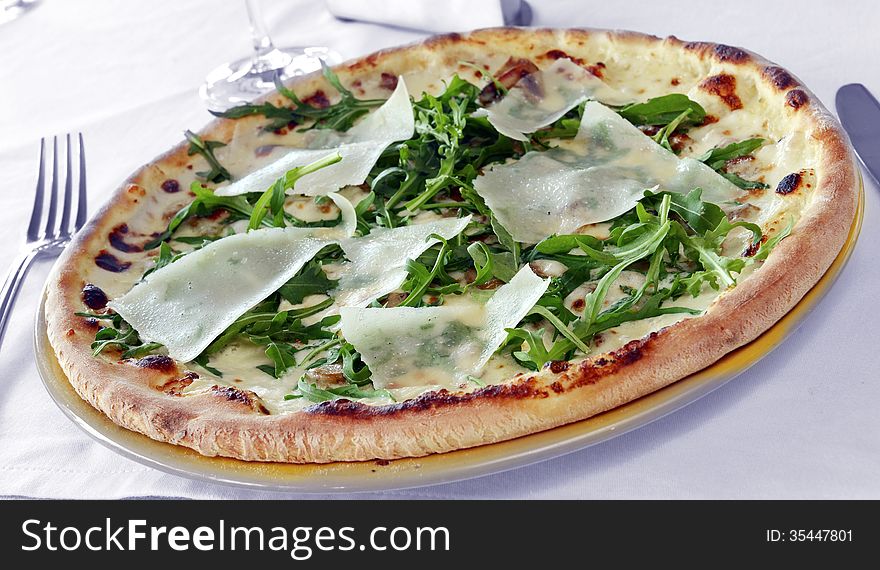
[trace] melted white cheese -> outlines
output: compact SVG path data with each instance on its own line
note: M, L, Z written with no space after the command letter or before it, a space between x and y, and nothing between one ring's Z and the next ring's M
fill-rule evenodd
M371 368L373 385L378 388L394 388L433 385L458 388L467 382L468 376L477 376L507 336L505 328L516 326L545 292L550 281L536 276L526 264L509 283L499 288L485 305L473 300L460 299L457 303L435 307L356 308L347 306L340 310L342 335L357 348L363 360Z
M329 130L312 130L305 138L305 148L293 149L277 160L216 191L217 196L230 196L252 192L262 192L288 171L296 167L303 166L337 153L342 157L341 161L304 176L298 180L290 191L311 196L328 194L344 187L362 184L383 152L391 143L412 138L414 131L414 121L411 103L405 82L401 78L390 98L381 106L345 133Z
M532 133L543 127L547 126L564 116L567 112L588 99L597 99L609 105L620 105L630 102L629 98L624 96L610 87L600 79L573 62L569 58L557 60L547 69L525 76L498 102L486 109L479 110L473 116L486 116L499 133L516 140L527 141L526 133Z
M495 167L476 179L474 186L501 223L518 242L535 243L552 234L570 233L583 225L606 221L627 212L643 195L645 190L658 185L664 190L686 193L696 187L703 187L703 200L715 202L728 202L742 193L739 189L706 165L692 158L678 159L612 110L599 103L590 102L585 105L584 114L577 136L564 146L541 152L528 152L520 160Z
M212 357L211 365L223 370L223 377L218 377L199 368L199 377L183 390L184 395L193 395L206 392L216 385L225 385L251 391L257 395L271 414L291 413L315 404L304 397L285 399L285 396L296 394L297 381L304 371L300 369L291 370L282 378L276 379L256 369L257 365L266 364L263 348L254 345L234 343ZM483 384L498 384L509 380L518 374L528 372L507 355L496 355L486 365L478 383L470 381L457 390L466 392L478 388ZM415 398L427 392L443 389L441 385L425 384L387 389L393 398L384 397L362 398L357 402L368 405L383 405Z
M255 367L266 364L265 348L246 342L233 342L222 350L211 356L211 366L222 370L223 376L218 377L201 368L197 368L199 377L183 390L186 395L193 395L207 391L216 385L226 385L250 391L257 395L270 412L274 414L292 411L303 407L301 399L287 400L283 398L294 391L299 377L304 371L294 371L278 380Z

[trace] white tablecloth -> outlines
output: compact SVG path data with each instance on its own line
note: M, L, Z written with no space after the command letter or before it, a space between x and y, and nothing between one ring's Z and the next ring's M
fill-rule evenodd
M474 480L426 488L368 495L375 497L496 498L633 498L880 497L880 376L876 362L880 332L879 264L872 257L880 240L878 188L867 178L865 225L855 254L831 293L782 346L742 376L698 402L644 428L586 450L540 464ZM197 128L210 118L196 94L202 79L216 64L246 54L250 48L242 2L176 1L45 0L33 13L0 28L0 268L6 267L21 244L31 205L39 137L81 129L86 139L92 212L130 171L178 141L184 128ZM787 2L743 1L733 3L561 1L532 1L536 25L621 28L745 46L791 69L829 105L839 85L858 81L880 94L876 31L880 21L880 4L872 0L838 3L801 0ZM138 496L214 498L277 497L169 476L123 458L92 441L57 410L37 378L32 349L33 319L38 295L51 263L35 265L18 301L0 357L0 496L107 498ZM263 0L265 17L278 45L329 45L349 58L423 37L415 32L333 20L320 2Z

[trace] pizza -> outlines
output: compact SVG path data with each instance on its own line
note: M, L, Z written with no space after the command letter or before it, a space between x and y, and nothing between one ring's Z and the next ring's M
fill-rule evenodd
M172 150L135 171L66 250L48 283L45 315L51 346L77 394L122 427L205 454L252 461L315 462L382 460L439 453L511 439L577 421L625 404L699 371L761 334L790 310L824 273L843 246L857 208L857 178L853 155L841 127L794 75L748 51L723 45L600 30L500 28L433 37L421 43L384 51L294 80L264 99L232 109Z

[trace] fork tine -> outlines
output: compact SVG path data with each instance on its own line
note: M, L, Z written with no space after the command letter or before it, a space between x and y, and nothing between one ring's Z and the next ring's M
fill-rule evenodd
M56 216L58 199L58 141L57 136L53 138L53 166L52 181L50 189L50 197L49 208L44 233L44 237L54 237Z
M34 241L38 239L38 234L39 226L42 215L43 203L43 199L45 188L45 138L41 138L40 145L40 158L38 179L36 188L33 208L27 232L28 241Z
M86 175L86 170L84 146L82 133L78 133L79 149L79 181L78 200L77 213L75 223L75 229L78 230L85 224L87 213Z
M66 167L66 174L62 212L61 219L59 225L59 235L65 237L69 235L69 224L71 211L72 189L73 185L72 176L73 152L71 145L71 138L69 132L66 136L67 162Z

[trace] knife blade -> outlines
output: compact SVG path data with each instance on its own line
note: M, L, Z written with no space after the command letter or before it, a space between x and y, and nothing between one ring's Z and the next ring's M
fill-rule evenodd
M836 107L839 118L843 126L849 135L852 143L860 159L877 184L880 185L880 103L863 84L854 83L845 85L838 90L836 96Z

